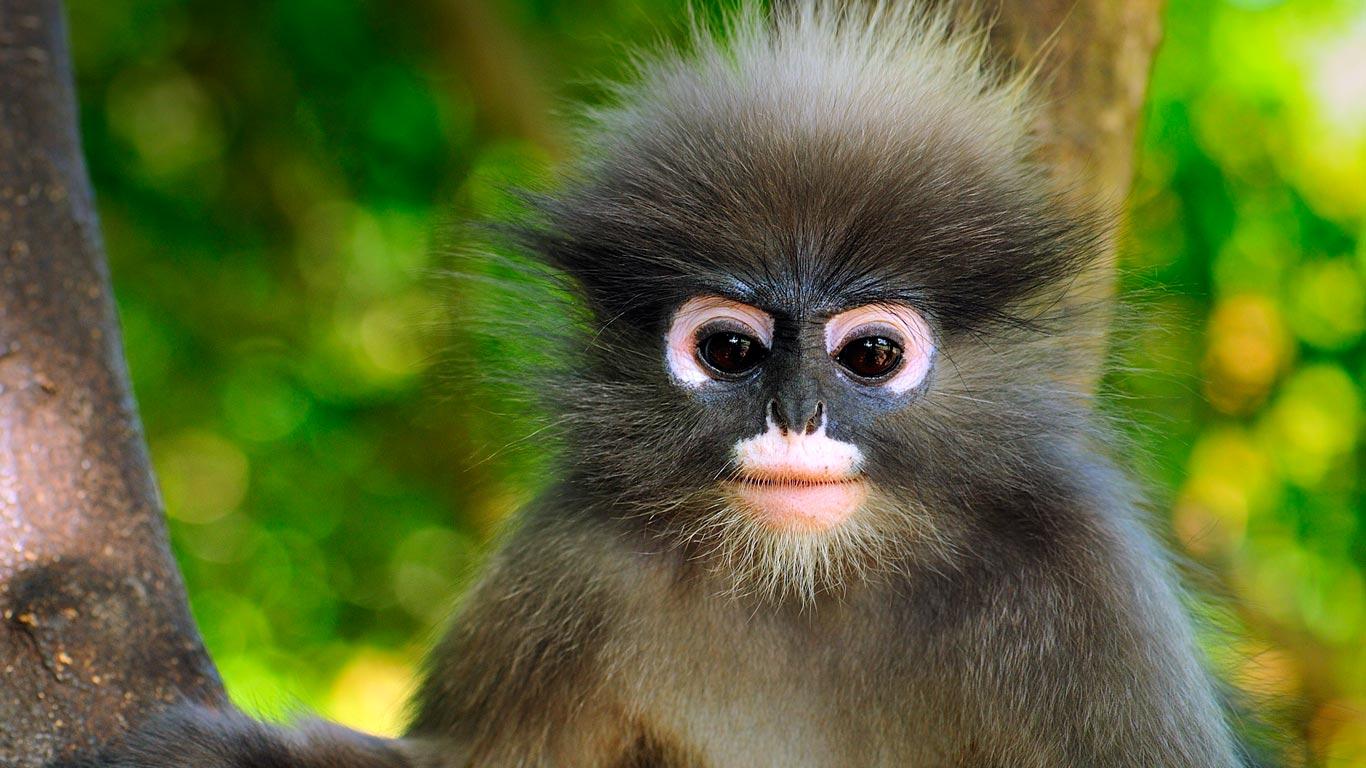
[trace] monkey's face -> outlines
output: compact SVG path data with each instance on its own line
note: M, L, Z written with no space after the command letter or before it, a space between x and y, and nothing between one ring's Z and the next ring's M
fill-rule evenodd
M925 381L935 354L929 326L915 309L905 304L872 304L807 316L790 311L779 314L719 296L698 296L687 300L674 314L664 341L666 364L671 380L708 407L730 413L737 432L720 485L734 512L751 517L755 525L778 532L819 536L845 524L869 499L865 449L857 441L879 415L905 405Z
M575 279L591 315L581 368L556 393L576 482L615 517L641 521L663 542L748 592L804 598L857 582L876 569L943 568L970 529L1015 530L1018 521L997 519L1039 486L1024 460L1067 395L1055 385L1067 353L1035 327L1055 303L1047 287L1071 276L1071 264L1085 245L1085 232L1047 208L1046 198L978 172L976 182L951 189L920 179L848 174L853 163L836 158L755 169L731 164L695 171L669 166L668 175L636 181L634 168L560 201L540 252ZM971 166L956 175L974 180Z
M539 220L524 233L527 247L565 276L587 310L584 336L568 380L554 390L573 480L593 509L643 523L664 542L748 590L802 596L854 581L872 568L918 565L939 570L972 529L1034 541L1031 496L1047 493L1032 462L1048 451L1072 396L1058 382L1071 363L1058 301L1097 254L1100 220L1065 203L1034 161L1028 114L1018 110L1020 90L975 75L961 81L936 68L901 72L899 52L889 62L808 61L811 47L774 48L764 44L736 55L791 57L790 63L750 63L764 78L739 77L728 55L707 56L698 66L652 69L620 108L600 114L595 151L562 192L540 201ZM874 78L856 89L835 75L852 71Z
M932 540L934 523L907 488L904 462L917 452L902 450L908 414L918 408L932 384L937 355L934 331L923 313L905 299L870 300L865 296L818 295L773 286L743 298L700 289L675 301L660 315L656 365L667 383L629 406L638 418L622 425L636 445L649 445L635 463L635 482L624 490L668 536L740 591L803 599L865 576L870 567L892 566L913 539Z

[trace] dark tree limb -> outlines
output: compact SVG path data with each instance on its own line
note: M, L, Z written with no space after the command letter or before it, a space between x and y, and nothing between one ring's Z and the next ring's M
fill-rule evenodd
M34 768L112 738L166 702L186 698L221 706L223 691L188 613L182 581L171 559L160 505L128 382L89 183L80 154L71 73L59 0L0 0L0 766ZM1050 151L1066 174L1082 181L1081 194L1118 200L1128 187L1140 107L1159 27L1160 0L1001 0L997 39L1003 54L1026 63L1047 47L1052 99L1045 126ZM507 131L537 139L540 128L519 117ZM1109 264L1100 283L1108 288Z
M182 581L171 557L160 505L126 371L92 195L80 149L65 29L59 0L0 0L0 765L17 768L42 765L114 735L160 703L183 697L212 703L222 701L221 687L188 613Z

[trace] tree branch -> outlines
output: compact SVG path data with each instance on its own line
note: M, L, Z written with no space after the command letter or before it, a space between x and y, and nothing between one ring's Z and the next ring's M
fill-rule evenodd
M0 0L0 665L4 681L0 704L0 765L28 768L97 744L161 703L185 696L210 703L222 701L221 688L189 615L180 576L171 558L157 494L127 376L90 188L80 151L65 29L59 0Z

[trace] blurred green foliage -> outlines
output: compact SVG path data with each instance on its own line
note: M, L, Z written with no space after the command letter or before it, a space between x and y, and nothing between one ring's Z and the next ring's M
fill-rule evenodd
M496 353L449 320L488 297L453 291L436 276L459 239L450 224L499 209L505 183L543 177L564 145L564 106L602 98L595 78L623 70L629 45L680 37L687 15L682 0L487 0L276 0L68 0L87 154L99 199L133 377L195 612L235 699L268 716L302 704L361 727L391 732L418 654L477 561L495 524L529 493L536 452L501 450L529 428L491 387L447 381L444 349L468 345L494 366ZM1120 288L1145 321L1122 342L1124 365L1106 381L1109 408L1130 419L1177 546L1209 570L1246 640L1228 656L1243 684L1286 700L1287 734L1332 766L1366 766L1366 494L1361 485L1362 386L1366 360L1366 6L1359 0L1183 0L1172 2L1152 90Z

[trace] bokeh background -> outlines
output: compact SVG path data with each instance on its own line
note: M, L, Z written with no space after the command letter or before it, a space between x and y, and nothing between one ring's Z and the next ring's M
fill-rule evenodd
M133 377L194 611L235 700L268 717L306 706L358 727L392 734L420 654L503 518L528 495L541 466L530 424L504 396L451 370L453 359L497 367L509 347L472 337L458 320L489 297L439 277L461 240L459 222L501 211L507 184L540 183L565 150L565 112L603 97L597 77L623 72L630 45L682 36L684 0L68 0L86 149L97 191ZM1148 106L1120 290L1150 322L1123 344L1121 367L1105 381L1107 407L1133 420L1140 465L1152 479L1160 518L1211 599L1208 608L1239 639L1211 641L1212 650L1251 689L1277 698L1285 736L1327 766L1366 766L1366 494L1361 486L1366 310L1366 4L1359 0L1172 0Z

